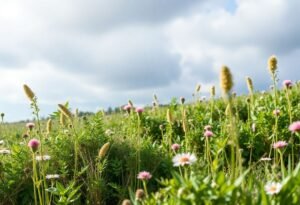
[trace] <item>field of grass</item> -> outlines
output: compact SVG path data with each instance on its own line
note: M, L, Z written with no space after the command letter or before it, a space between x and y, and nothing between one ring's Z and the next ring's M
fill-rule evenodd
M2 120L0 127L0 204L5 205L88 204L92 205L103 204L111 205L118 204L184 204L188 205L209 204L300 204L300 198L300 115L300 84L286 80L282 82L277 79L277 61L275 57L270 57L266 71L270 73L270 91L255 91L255 83L249 77L245 79L250 94L243 96L237 96L232 92L234 82L229 69L225 66L220 69L220 88L224 96L218 99L215 95L215 86L211 88L209 100L200 99L202 90L200 85L195 88L192 101L186 102L184 98L174 99L166 106L160 106L158 97L154 96L153 106L145 109L137 107L130 100L120 113L108 115L103 112L99 112L93 115L80 117L68 104L59 104L57 111L53 113L48 121L40 121L38 98L28 86L24 85L24 91L28 98L35 119L32 123L22 124L13 124L5 123L5 113L1 114Z

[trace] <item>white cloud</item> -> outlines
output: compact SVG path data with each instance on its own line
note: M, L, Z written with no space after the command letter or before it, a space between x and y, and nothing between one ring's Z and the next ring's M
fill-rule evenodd
M218 87L218 77L220 66L224 63L231 68L234 74L236 90L242 91L246 88L244 76L251 76L257 89L266 89L270 83L266 64L267 58L273 53L278 55L280 77L295 80L300 77L297 71L297 63L300 52L299 46L300 42L299 36L300 26L298 19L300 4L299 0L239 0L235 2L218 0L207 1L155 0L140 1L136 0L92 1L72 0L60 1L13 0L0 2L0 91L4 97L0 99L0 108L12 112L7 116L10 120L30 117L30 112L22 90L22 84L27 83L37 93L44 116L56 109L56 104L69 100L73 108L78 107L84 110L93 110L97 107L117 106L127 102L129 98L138 104L151 104L153 92L157 94L162 102L169 102L171 97L183 96L190 99L196 83L201 83L203 92L207 92L213 83Z

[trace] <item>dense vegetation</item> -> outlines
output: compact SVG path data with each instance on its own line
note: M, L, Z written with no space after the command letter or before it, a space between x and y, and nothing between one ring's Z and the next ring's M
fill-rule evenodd
M256 92L251 78L245 78L250 94L246 96L237 96L232 92L233 80L229 69L224 66L221 71L220 80L223 98L217 99L215 95L215 87L212 86L210 100L201 99L201 85L196 86L192 101L186 102L184 98L173 99L168 106L160 107L158 98L154 95L153 107L145 109L135 107L130 100L121 113L109 115L101 112L86 117L72 112L68 104L59 104L58 109L47 122L40 120L37 95L25 84L24 89L29 100L35 121L27 124L5 124L5 113L1 114L2 121L0 128L0 204L42 204L171 204L285 204L300 204L300 173L299 156L300 118L300 84L285 80L282 87L278 87L277 71L277 59L271 56L268 63L272 86L269 92Z

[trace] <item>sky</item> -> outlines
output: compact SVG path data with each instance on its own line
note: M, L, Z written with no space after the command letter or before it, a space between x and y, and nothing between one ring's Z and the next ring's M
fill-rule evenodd
M151 105L155 93L161 103L168 103L174 97L184 96L189 101L197 84L202 84L201 95L207 95L213 84L219 91L219 72L222 65L227 65L233 73L235 85L234 90L239 93L246 93L245 77L249 76L253 79L255 90L268 90L271 80L267 67L267 59L274 54L278 59L279 87L284 79L289 79L295 81L300 79L300 74L298 66L300 57L300 0L294 0L141 0L63 0L12 0L8 1L0 0L0 112L4 112L6 121L14 121L32 118L29 102L23 91L23 84L29 85L37 96L42 116L46 117L57 109L57 104L68 101L72 109L78 108L83 111L95 111L123 105L130 99L137 105L142 106Z

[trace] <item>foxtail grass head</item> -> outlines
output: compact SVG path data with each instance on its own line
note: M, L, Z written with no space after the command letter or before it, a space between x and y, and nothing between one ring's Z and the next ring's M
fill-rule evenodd
M100 159L103 159L106 155L110 147L110 143L108 142L104 144L99 151L98 156Z
M233 86L233 78L229 68L226 66L222 66L220 76L220 83L222 90L225 95L229 95L230 92Z
M72 119L73 117L72 113L70 112L68 108L61 104L58 104L59 109L61 112L62 113L67 117L67 118Z
M211 86L211 89L210 94L212 98L215 97L215 86Z
M168 123L172 123L173 121L173 120L172 114L169 108L167 111L167 116L166 114L167 121Z
M271 74L274 75L277 69L277 59L275 55L271 55L273 56L269 57L268 62L268 67Z
M47 122L47 128L46 126L47 132L47 134L51 134L50 133L52 129L52 121L50 118Z
M254 88L252 79L250 77L246 77L247 86L249 91L249 93L253 94L253 90Z
M35 95L34 93L28 85L24 84L23 87L24 91L26 95L30 101L34 101Z
M197 84L195 89L196 93L200 92L201 86L200 84Z

